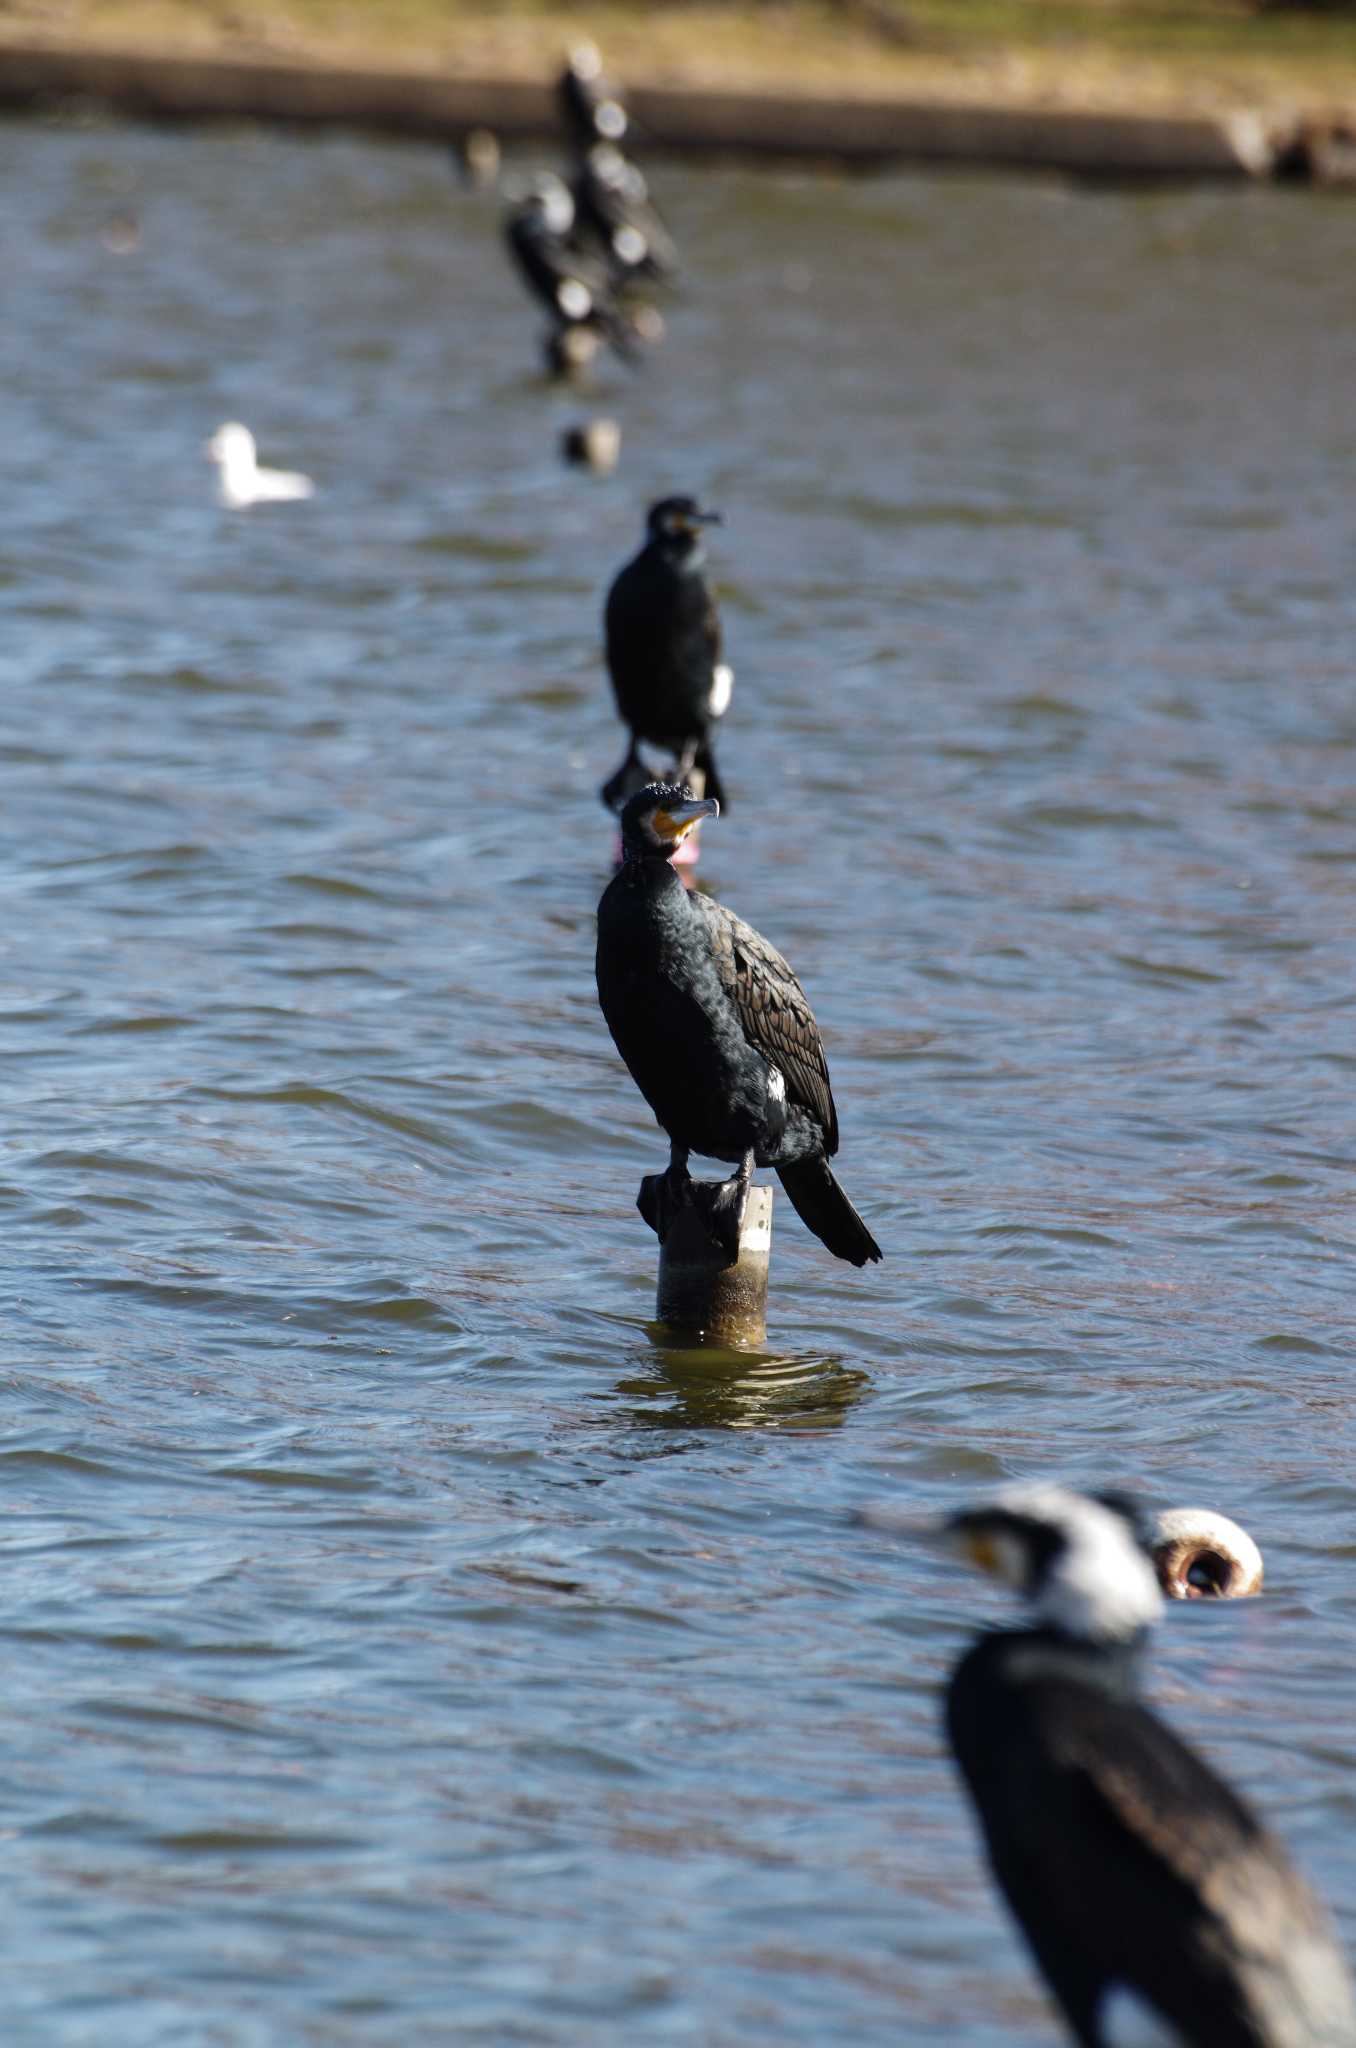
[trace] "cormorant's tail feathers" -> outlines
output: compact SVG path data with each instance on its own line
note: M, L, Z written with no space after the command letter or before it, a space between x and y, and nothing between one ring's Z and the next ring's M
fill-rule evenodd
M858 1267L882 1259L883 1254L824 1159L820 1158L778 1168L779 1177L797 1214L832 1254Z

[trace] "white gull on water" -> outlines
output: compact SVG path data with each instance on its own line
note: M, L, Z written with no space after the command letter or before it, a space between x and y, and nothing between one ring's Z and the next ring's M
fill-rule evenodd
M206 453L218 466L220 500L231 508L242 508L257 503L309 498L315 489L312 480L303 474L261 467L258 463L254 435L239 421L221 424L206 445Z

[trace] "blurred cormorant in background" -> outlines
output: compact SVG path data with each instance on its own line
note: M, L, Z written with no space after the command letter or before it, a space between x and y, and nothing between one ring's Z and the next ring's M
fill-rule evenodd
M558 102L571 146L581 154L598 141L619 142L627 131L628 119L620 99L608 86L603 76L601 55L596 45L585 40L572 47L557 87Z
M614 302L605 270L596 262L580 254L571 239L575 218L574 205L565 183L551 173L539 173L528 193L511 207L503 223L506 243L528 288L546 308L553 322L547 345L549 362L558 354L563 365L574 367L571 350L559 346L566 334L579 330L606 337L626 360L634 360L636 337Z
M640 276L660 281L674 278L679 267L676 245L654 206L643 173L612 144L600 141L587 150L580 162L571 187L579 226L598 241L618 285Z

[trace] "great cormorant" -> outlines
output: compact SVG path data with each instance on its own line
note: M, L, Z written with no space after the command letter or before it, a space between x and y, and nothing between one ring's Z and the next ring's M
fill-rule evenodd
M677 754L676 780L682 782L697 768L704 775L704 792L725 808L728 803L711 748L710 729L728 708L734 675L721 660L721 629L715 603L703 576L702 528L721 519L718 513L702 510L691 497L673 496L653 504L647 515L647 542L616 576L607 597L604 621L607 659L618 710L631 735L625 760L601 790L604 803L618 810L646 773L637 751L642 738Z
M1146 1542L1123 1503L1111 1505L1051 1486L1016 1489L950 1519L942 1533L963 1555L1026 1597L1035 1626L983 1635L958 1664L947 1691L950 1744L980 1816L994 1873L1078 2042L1089 2048L1153 2039L1185 2048L1356 2048L1356 1997L1327 1913L1271 1836L1232 1789L1143 1704L1138 1689L1145 1640L1162 1604Z
M583 156L571 186L578 222L601 245L618 285L642 275L658 280L671 279L679 269L676 245L651 200L643 173L611 143L597 142Z
M504 221L505 241L525 283L549 313L556 336L581 330L604 335L627 361L635 360L635 338L612 299L609 281L601 265L580 254L571 241L575 218L574 203L565 184L553 174L540 174L526 195L512 205Z
M838 1126L822 1041L804 991L785 959L759 934L724 907L684 887L669 859L701 818L718 816L719 804L673 784L653 784L630 798L621 815L623 862L603 895L598 914L597 979L600 1004L617 1048L671 1143L669 1169L645 1183L640 1206L662 1239L678 1206L700 1198L711 1237L733 1263L754 1166L773 1166L800 1218L836 1256L860 1266L882 1253L827 1164L838 1148ZM733 1178L699 1197L686 1167L691 1151L739 1164Z
M582 41L571 49L557 87L558 102L570 145L581 152L600 140L616 143L625 135L628 124L626 112L617 94L609 88L603 75L601 54L592 42Z

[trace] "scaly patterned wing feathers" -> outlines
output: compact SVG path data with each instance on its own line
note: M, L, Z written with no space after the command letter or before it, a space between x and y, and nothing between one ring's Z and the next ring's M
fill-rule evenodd
M693 891L691 899L706 916L716 972L737 1013L745 1038L779 1069L786 1081L788 1098L816 1119L824 1130L825 1156L832 1156L838 1148L838 1128L823 1045L811 1008L797 977L780 953L748 924L722 906Z

